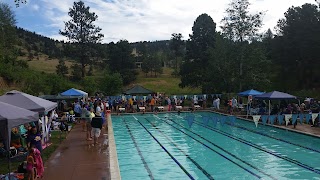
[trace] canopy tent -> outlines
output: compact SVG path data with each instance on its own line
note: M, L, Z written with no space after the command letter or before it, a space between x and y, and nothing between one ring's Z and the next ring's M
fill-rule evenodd
M253 98L265 100L269 100L269 116L270 114L271 109L270 100L283 100L288 99L286 100L292 99L296 99L296 96L291 95L283 92L276 91L272 91L272 92L261 94L263 95L258 95Z
M149 94L153 94L154 92L139 85L135 85L135 86L128 90L124 92L124 94L133 95Z
M73 88L70 89L61 93L60 95L63 96L69 96L84 97L88 97L88 93L84 92L84 91Z
M285 93L277 91L271 91L273 92L266 93L259 95L258 95L253 98L259 99L274 100L290 99L296 99L296 96L295 96Z
M239 96L255 96L263 94L264 93L259 91L252 89L238 93Z
M7 92L5 95L1 96L0 97L0 101L3 102L22 108L27 109L31 111L42 113L48 112L56 108L57 107L57 103L52 102L41 98L24 93L19 91L13 90L14 91Z
M15 106L2 102L0 102L0 133L2 137L3 137L5 141L5 147L9 154L11 134L11 129L25 123L34 122L32 121L37 121L39 117L39 115L37 112L33 112L19 107ZM11 170L10 165L10 155L8 155L8 157L9 173L10 173ZM9 179L10 179L10 175L9 175Z
M55 102L63 100L74 100L78 98L79 97L73 96L69 96L53 95L43 95L39 96L40 98L51 101Z
M39 115L37 112L33 112L7 103L1 102L0 103L0 132L2 136L3 137L7 140L6 145L7 149L9 149L9 142L11 134L11 129L25 123L36 121L38 121Z

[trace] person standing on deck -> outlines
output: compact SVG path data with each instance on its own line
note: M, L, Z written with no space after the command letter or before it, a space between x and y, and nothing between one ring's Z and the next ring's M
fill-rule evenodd
M153 96L150 102L151 110L152 113L154 111L155 101L154 97Z
M168 111L171 111L171 100L168 96L167 98L168 107Z
M94 138L94 144L92 145L96 145L99 143L97 142L99 137L101 133L102 125L103 121L101 117L101 113L99 114L100 113L96 113L96 117L92 118L91 124L92 130L92 134Z
M79 102L76 102L75 106L74 104L74 110L75 116L79 121L81 117L81 115L82 109Z

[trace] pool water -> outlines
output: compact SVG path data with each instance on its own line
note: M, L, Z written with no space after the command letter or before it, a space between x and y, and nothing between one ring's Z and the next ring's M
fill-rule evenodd
M228 121L224 123L217 122L211 119L222 119L223 116L210 112L197 112L195 113L170 113L154 115L155 114L136 114L130 115L112 116L113 127L120 170L121 178L125 180L134 179L140 180L149 179L320 179L320 138L313 137L273 127L260 125L256 128L255 123L239 119L236 119L234 123ZM193 123L190 127L187 119L191 116L195 117Z

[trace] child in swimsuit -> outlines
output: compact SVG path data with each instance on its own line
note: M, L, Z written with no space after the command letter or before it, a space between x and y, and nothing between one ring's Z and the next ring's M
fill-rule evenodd
M33 154L33 150L31 147L31 151L30 149L29 154L27 158L27 163L26 167L28 180L34 180L35 178L35 166L36 162L34 161Z

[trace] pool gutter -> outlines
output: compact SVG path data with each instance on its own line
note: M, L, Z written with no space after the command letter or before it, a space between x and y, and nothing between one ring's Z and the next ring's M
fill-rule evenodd
M111 180L121 180L120 171L117 154L116 147L113 130L112 122L111 117L106 119L108 119L108 132L109 150L109 156L110 174Z

